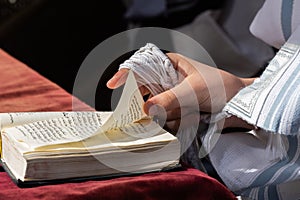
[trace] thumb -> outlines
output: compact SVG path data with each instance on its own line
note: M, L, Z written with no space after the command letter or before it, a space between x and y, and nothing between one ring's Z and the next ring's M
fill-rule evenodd
M124 84L126 80L128 75L129 69L121 69L106 83L107 87L111 89L115 89Z
M196 92L195 90L190 83L189 78L184 79L182 82L171 89L154 96L146 101L144 108L145 113L149 114L150 115L160 115L163 110L166 114L166 112L182 107L188 107L192 108L196 111L200 110L199 109L199 104Z
M147 114L152 116L157 115L162 115L162 113L166 113L169 110L171 110L179 107L180 106L175 94L174 94L172 90L168 90L166 91L154 96L146 101L144 105L144 110Z

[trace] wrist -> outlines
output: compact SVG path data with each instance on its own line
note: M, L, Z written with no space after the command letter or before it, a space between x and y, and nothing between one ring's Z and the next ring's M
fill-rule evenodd
M240 78L240 79L244 85L245 87L250 85L255 81L256 77L254 78Z

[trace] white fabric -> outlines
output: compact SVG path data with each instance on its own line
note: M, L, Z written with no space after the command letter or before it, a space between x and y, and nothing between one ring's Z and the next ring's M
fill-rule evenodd
M119 69L125 68L133 70L137 76L137 82L142 85L145 85L150 91L154 96L164 91L172 88L178 84L178 75L171 62L169 59L158 47L151 43L147 43L144 47L142 47L131 56L130 58L120 65Z
M300 26L293 34L289 41L284 45L270 63L260 78L259 78L251 85L243 89L225 106L224 111L243 119L247 122L270 132L288 135L298 135L300 128L300 109L299 105L300 101L300 34Z
M258 13L252 23L250 27L250 30L252 34L259 38L260 38L267 43L277 48L279 48L283 45L285 41L281 27L281 0L272 1L268 0L267 0L262 8Z
M260 10L251 27L252 32L267 42L279 48L285 43L281 49L260 78L256 80L254 84L243 89L225 106L224 112L237 116L261 128L258 138L248 133L234 133L221 135L210 154L211 161L220 176L228 187L238 194L255 199L289 199L289 195L285 196L288 192L300 199L300 194L287 191L282 189L281 184L292 181L299 189L300 172L300 138L299 134L300 124L300 68L300 26L299 15L300 11L299 0L266 0L264 7ZM157 51L151 43L147 48L134 55L130 60L135 62L126 62L120 66L132 69L146 81L141 80L145 84L154 83L150 89L154 95L178 84L178 76L172 76L176 73L168 63L167 58L162 52ZM281 149L286 149L286 156L282 158ZM145 57L138 54L143 53Z
M286 190L278 189L281 183L288 182L299 179L300 174L296 172L300 169L300 138L293 136L280 136L261 131L258 138L248 133L236 133L221 135L213 149L210 153L211 160L218 173L225 183L230 189L238 194L256 199L284 199L282 194L286 194ZM127 68L132 70L138 74L138 78L139 84L147 85L152 93L156 94L173 87L178 83L177 74L167 57L153 44L148 44L133 55L133 56L120 66L120 68ZM182 130L178 135L185 149L195 139L193 134L196 130L196 126L189 129ZM284 159L277 159L279 155L273 155L269 148L273 146L284 146L287 150L287 157ZM215 126L211 126L210 131L208 139L211 140ZM194 157L190 154L186 158L193 159L198 156L198 152L188 152L194 153ZM200 150L198 143L193 150ZM205 142L210 150L210 141ZM165 84L165 79L169 79L169 84ZM269 141L273 141L272 145L268 144ZM280 144L274 145L278 140ZM161 83L163 84L149 84L152 83ZM207 122L212 122L209 118ZM299 182L295 182L297 185Z
M210 158L225 184L233 191L239 191L242 189L249 187L256 177L265 169L273 165L276 160L270 159L269 153L266 149L267 141L263 138L259 138L253 133L236 132L238 133L222 134L213 150L212 150Z
M299 0L266 0L265 4L256 17L251 27L251 31L265 41L274 46L280 49L260 78L256 80L253 84L243 89L225 106L224 111L228 113L239 117L260 128L259 135L265 137L254 137L246 133L233 133L222 135L221 136L210 155L212 163L223 180L229 188L237 193L252 199L268 199L272 200L281 199L300 199L300 193L294 190L300 187L300 116L300 39L300 7ZM282 156L284 150L287 156ZM297 20L294 16L298 16Z
M273 200L282 199L287 200L300 198L300 193L294 190L299 187L300 174L299 176L300 163L299 159L300 155L300 141L298 137L292 136L282 136L285 145L288 146L288 156L282 160L276 159L274 160L267 148L267 144L269 133L260 130L259 136L252 134L242 132L236 133L222 134L210 155L211 162L226 185L229 189L242 196L250 197L250 199L261 200ZM286 187L288 182L289 187Z
M153 95L156 95L160 93L170 89L176 86L179 82L179 76L177 72L173 66L169 58L155 45L151 43L147 43L144 47L142 47L131 56L130 58L120 65L119 69L123 68L132 70L137 76L136 77L138 84L141 85L146 86ZM177 136L181 144L181 151L183 155L182 159L186 161L189 153L184 153L192 150L188 148L190 147L196 136L198 127L198 123L185 129L180 128L176 136ZM194 157L198 156L198 152L194 152Z
M300 23L300 0L266 0L263 6L257 14L250 27L250 31L257 37L261 39L267 43L279 49L288 39L292 33L296 30Z

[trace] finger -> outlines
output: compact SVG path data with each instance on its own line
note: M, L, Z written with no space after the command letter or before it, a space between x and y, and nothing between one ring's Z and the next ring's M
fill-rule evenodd
M180 108L187 107L191 108L195 111L199 111L199 105L198 98L196 92L196 91L191 85L189 82L189 77L186 78L186 79L179 84L173 88L164 92L161 93L147 100L144 107L144 111L148 114L155 115L159 115L159 110L163 110L166 112ZM154 105L156 105L162 109L158 110ZM150 107L152 112L153 113L149 113Z
M171 90L167 90L167 91L161 93L152 97L153 98L148 99L144 105L144 109L145 113L146 113L153 116L156 115L161 115L162 112L166 112L166 111L174 109L179 108L179 104L175 95Z
M191 115L196 112L194 112L189 108L177 108L179 109L170 110L172 111L165 112L162 110L159 115L154 115L153 118L156 122L157 120L161 126L163 126L169 122L175 123L176 122L180 122L181 119L189 115ZM150 109L150 114L151 112L151 107Z
M107 83L107 87L111 89L115 89L119 87L125 83L128 76L128 73L129 69L127 69L123 68L125 69L120 69ZM138 87L142 95L144 96L149 94L149 91L147 87L143 85Z
M198 126L199 125L200 115L199 113L190 113L184 116L180 119L178 119L171 121L166 122L164 127L169 131L172 133L176 134L178 131L183 130L190 127L194 126Z
M167 119L165 120L169 121L176 120L176 119L180 119L180 115L181 116L184 109L182 108L178 108L168 111L167 112Z
M195 112L193 108L187 107L180 107L182 108L178 108L168 111L167 112L167 119L165 120L170 121L176 120L182 118L182 117L194 112Z
M107 87L111 89L115 89L124 84L127 78L129 69L121 69L106 83Z
M193 65L189 61L187 58L179 54L175 53L167 53L167 55L172 63L174 67L178 72L181 76L179 77L182 78L186 77L191 74L195 72L196 71Z

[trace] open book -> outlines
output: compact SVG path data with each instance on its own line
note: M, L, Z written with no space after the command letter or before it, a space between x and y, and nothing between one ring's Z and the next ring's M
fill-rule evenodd
M114 112L47 112L25 113L4 113L0 114L1 124L1 160L3 165L15 181L19 183L24 183L45 182L53 180L79 179L81 178L115 176L155 171L159 171L169 167L174 167L179 163L180 151L180 145L176 137L162 129L160 126L144 113L142 107L144 102L139 90L133 74L130 72L128 77L120 100Z

